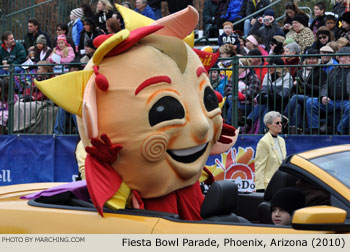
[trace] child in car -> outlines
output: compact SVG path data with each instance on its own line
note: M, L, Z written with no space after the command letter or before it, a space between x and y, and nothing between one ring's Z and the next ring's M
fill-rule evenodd
M273 195L271 202L271 216L272 220L275 225L289 225L291 224L293 212L298 209L305 207L305 196L303 192L299 189L291 187L287 187L279 190Z

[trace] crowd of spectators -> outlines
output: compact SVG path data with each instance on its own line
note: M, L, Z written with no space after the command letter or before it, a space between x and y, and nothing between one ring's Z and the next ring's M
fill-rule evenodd
M344 81L336 85L345 92L342 96L341 105L335 106L334 111L338 110L342 111L341 124L338 128L338 133L347 133L350 125L344 111L348 111L348 105L344 101L348 96L346 80L331 72L339 71L338 61L347 62L346 56L336 57L326 55L341 52L350 52L350 12L347 12L346 0L337 0L332 10L326 10L325 2L318 2L313 6L314 15L310 16L300 10L294 1L285 5L285 19L277 23L275 11L269 6L271 0L205 0L203 12L203 28L205 36L218 38L218 43L221 59L214 67L220 69L211 73L213 87L228 98L225 107L225 119L232 124L232 86L237 85L238 95L238 121L245 133L264 133L265 127L262 119L269 110L276 110L289 119L289 126L298 130L302 127L312 134L322 121L323 104L327 109L333 106L332 98L338 99L327 92L330 75ZM114 34L125 27L121 16L109 0L99 0L95 6L84 4L71 10L69 23L56 25L56 36L52 37L41 29L39 20L32 18L28 19L28 32L23 39L23 44L15 42L14 34L9 31L2 34L2 47L0 53L1 68L0 75L8 75L9 65L16 64L14 71L19 74L26 73L37 76L37 63L53 64L53 73L69 72L69 67L63 64L76 63L86 64L91 58L96 50L92 41L101 34ZM161 1L136 0L135 6L125 0L122 5L150 18L157 19L161 17ZM16 76L15 91L20 98L29 95L28 89L33 90L32 78ZM232 57L237 55L248 56L239 60L239 79L237 84L232 83ZM194 1L168 1L169 13L177 12L193 2ZM299 57L300 54L310 54L310 53L323 56L307 57ZM249 15L249 18L237 25L233 23ZM44 99L46 97L39 95L26 100ZM321 67L311 67L309 63L325 64ZM329 74L327 79L323 77L325 73ZM342 72L348 68L341 66ZM317 108L321 113L313 113ZM255 13L265 7L263 12Z
M288 2L285 6L285 19L277 22L275 12L269 0L244 0L238 1L206 0L203 12L203 25L204 35L218 38L218 43L221 60L215 67L219 68L215 81L215 89L220 92L226 90L223 95L227 97L225 118L228 123L232 123L233 85L237 85L238 95L238 125L244 133L258 133L262 134L267 130L263 120L265 114L270 111L279 111L284 117L284 122L288 122L288 126L283 129L287 133L326 133L333 127L333 134L349 134L349 92L347 75L349 66L345 65L349 62L350 56L346 55L335 56L328 54L350 53L350 14L345 0L337 0L332 9L328 10L324 2L317 2L313 7L313 15L309 16L299 9L295 1ZM239 57L238 83L232 83L232 62L226 58L238 55ZM232 45L230 54L223 54L222 51L227 51L227 43ZM325 119L331 113L335 115L332 122ZM243 26L234 22L248 16L246 20L242 20ZM264 7L264 12L249 16Z
M96 37L103 34L114 34L124 28L124 23L120 14L110 0L98 0L95 6L84 3L71 10L68 23L61 23L56 25L56 33L53 38L41 28L40 18L29 18L28 21L27 33L21 38L15 38L13 32L7 31L2 34L2 46L0 50L0 78L1 82L0 93L0 135L6 128L8 117L8 98L9 82L8 77L11 65L15 65L14 70L15 96L14 103L19 113L23 106L24 114L33 114L35 117L35 111L24 111L27 109L32 109L32 106L24 106L23 104L27 102L46 102L47 98L35 87L34 78L38 80L43 80L54 76L60 74L82 69L84 65L91 59L96 49L93 42ZM122 5L155 20L162 17L161 8L161 0L136 0L134 7L129 1L124 1ZM66 127L67 121L75 123L75 118L59 107L54 127L53 132L57 134L62 134L67 133ZM193 4L192 0L173 1L168 0L168 5L169 13L173 13L186 7ZM23 41L23 43L15 41Z

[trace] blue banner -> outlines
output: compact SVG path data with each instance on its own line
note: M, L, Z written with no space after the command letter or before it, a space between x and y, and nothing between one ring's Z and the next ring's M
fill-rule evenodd
M78 173L78 168L75 157L75 149L78 138L77 136L64 136L42 135L0 135L0 185L7 185L24 183L43 182L70 182Z
M69 182L74 180L78 173L78 168L75 157L75 148L78 140L77 136L32 135L31 135L0 135L0 186L14 184L40 182ZM256 146L262 135L241 135L233 148L229 151L220 155L210 156L207 163L208 166L215 166L228 170L225 174L226 178L240 178L253 181L255 150ZM286 143L287 155L322 147L350 143L350 136L318 136L284 136ZM228 167L236 167L229 171Z

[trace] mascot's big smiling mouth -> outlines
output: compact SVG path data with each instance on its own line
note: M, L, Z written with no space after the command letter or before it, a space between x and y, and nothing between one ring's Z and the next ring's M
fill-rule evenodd
M205 152L208 145L208 143L206 143L198 146L185 149L175 150L167 150L167 153L175 160L179 162L186 163L191 163L195 161Z

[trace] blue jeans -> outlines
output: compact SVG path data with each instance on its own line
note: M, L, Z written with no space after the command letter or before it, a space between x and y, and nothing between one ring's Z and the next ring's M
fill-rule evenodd
M246 103L244 103L238 102L238 114L242 116L245 116L247 118L251 112L253 107L252 104ZM242 120L244 118L238 118Z
M248 35L250 31L252 26L251 25L251 21L250 19L246 19L244 22L244 35L245 37L248 36Z
M252 109L252 105L250 104L249 104L238 102L238 111L239 115L249 115ZM226 121L227 124L232 124L232 95L227 96L228 108L227 114ZM241 119L243 118L239 118L237 119Z
M77 129L78 129L77 123L75 115L69 113L63 109L64 108L59 107L57 113L54 128L54 134L65 134L65 126L66 118L70 118L70 116L72 116L74 123Z
M293 95L286 107L283 114L289 118L289 125L298 127L302 127L303 123L304 111L306 102L309 98L308 96L300 95Z
M258 120L260 120L259 129L259 134L264 134L264 131L265 125L263 121L263 119L265 115L268 111L268 105L266 104L256 104L253 109L249 115L248 116L249 119L251 119L253 124Z
M340 133L344 134L346 129L347 131L349 128L349 100L343 100L345 101L337 100L331 100L328 104L327 106L322 104L319 100L318 98L309 98L306 102L306 106L307 116L310 128L315 129L319 128L319 110L322 111L327 111L327 109L331 112L335 110L336 111L341 111L342 109L342 117L340 121L337 126L337 130L339 134Z

